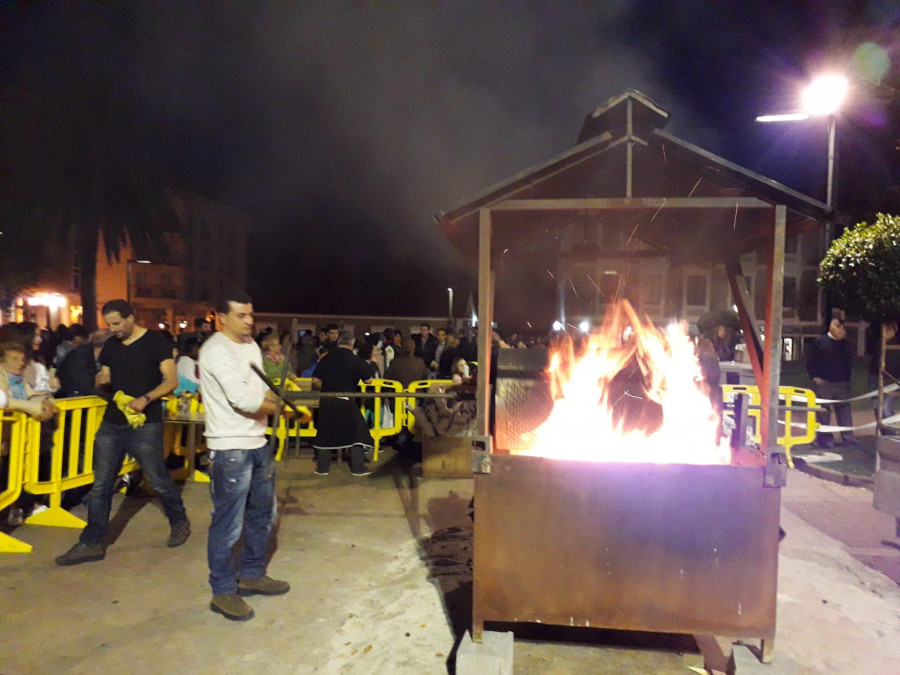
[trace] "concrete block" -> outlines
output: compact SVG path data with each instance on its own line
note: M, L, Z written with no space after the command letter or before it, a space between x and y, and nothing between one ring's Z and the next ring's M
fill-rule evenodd
M456 663L456 675L513 675L513 663L514 637L512 632L498 632L484 631L482 643L475 643L467 630L457 650Z

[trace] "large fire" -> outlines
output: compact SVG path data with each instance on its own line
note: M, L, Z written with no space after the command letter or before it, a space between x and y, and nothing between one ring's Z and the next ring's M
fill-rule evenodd
M710 400L693 345L684 331L677 328L662 333L649 319L642 320L627 301L621 301L609 311L601 329L592 333L578 349L570 338L565 338L551 350L547 374L554 403L550 417L532 433L533 441L521 454L585 461L702 464L729 464L732 450L720 433L720 417Z

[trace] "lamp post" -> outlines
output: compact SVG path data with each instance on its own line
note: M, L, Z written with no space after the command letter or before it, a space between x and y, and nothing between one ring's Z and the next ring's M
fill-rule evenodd
M133 283L132 274L132 264L151 264L151 260L139 259L130 259L126 261L126 302L131 306L132 298L132 287Z
M755 121L764 123L807 120L811 117L827 116L828 120L828 152L826 204L830 210L834 210L834 200L836 179L835 167L836 118L849 88L848 80L844 76L832 74L816 77L801 93L801 111L757 116Z
M453 326L453 288L449 287L447 288L448 296L448 309L449 329L451 332L455 332Z

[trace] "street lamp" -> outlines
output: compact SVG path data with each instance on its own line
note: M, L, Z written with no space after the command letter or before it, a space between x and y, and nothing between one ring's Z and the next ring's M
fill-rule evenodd
M805 120L811 117L828 116L828 164L826 205L833 210L835 183L835 153L836 117L849 88L848 80L842 75L830 74L816 77L801 93L801 102L802 110L787 113L763 115L756 117L756 122L777 122Z
M151 264L151 260L139 259L130 259L126 261L126 302L131 306L132 290L132 264Z
M453 333L453 288L449 287L447 288L448 294L448 308L449 330Z

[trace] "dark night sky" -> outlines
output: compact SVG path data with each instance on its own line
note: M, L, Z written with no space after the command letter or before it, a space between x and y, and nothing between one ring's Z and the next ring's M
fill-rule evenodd
M248 211L256 224L250 259L251 286L260 309L444 312L447 286L466 286L456 258L433 224L432 213L574 145L583 117L604 100L630 87L644 92L672 114L669 132L823 200L825 183L825 125L804 123L764 126L753 123L755 114L796 108L794 95L801 83L827 63L850 64L858 46L872 40L887 49L893 63L882 81L895 86L900 78L900 6L895 2L682 2L407 2L2 4L2 85L36 73L55 81L99 76L133 109L145 148L175 183ZM841 128L851 194L858 163L874 171L875 192L866 196L876 209L887 185L898 185L897 115L896 91L857 85L857 101ZM855 82L877 77L856 67Z

